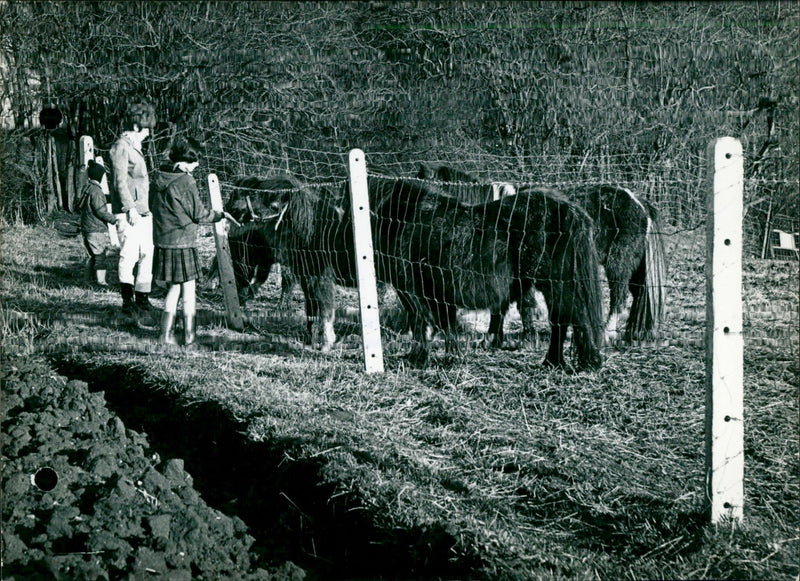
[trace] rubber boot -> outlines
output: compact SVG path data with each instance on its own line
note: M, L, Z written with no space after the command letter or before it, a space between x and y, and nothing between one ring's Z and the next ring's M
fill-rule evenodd
M137 291L135 294L135 300L137 316L137 322L140 327L147 329L153 329L157 325L155 316L151 305L149 301L149 293L146 293Z
M95 280L97 285L103 287L109 286L106 280L107 271L104 269L100 270L95 270Z
M195 341L195 313L184 313L184 345L188 346L192 345Z
M178 343L174 335L174 327L177 314L164 311L162 315L161 320L161 331L160 342L167 345L177 345Z
M126 283L121 283L120 288L122 299L122 316L129 318L133 323L136 318L136 311L134 301L134 285Z

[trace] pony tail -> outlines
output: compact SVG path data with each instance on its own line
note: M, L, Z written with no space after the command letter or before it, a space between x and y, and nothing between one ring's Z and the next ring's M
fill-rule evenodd
M635 294L625 331L625 341L653 339L657 333L664 314L666 278L667 270L662 231L655 209L648 204L648 221L645 242L645 255L641 264L635 275L644 285L643 292Z
M599 350L599 346L602 345L604 326L603 304L599 276L600 262L595 246L592 221L584 211L574 206L570 209L569 229L572 240L570 245L573 253L572 262L574 266L575 294L574 308L584 308L586 313L573 313L573 322L580 321L586 330L580 332L574 327L577 340L588 343L588 345L577 345L579 357L587 355L587 349ZM585 336L587 331L590 336Z

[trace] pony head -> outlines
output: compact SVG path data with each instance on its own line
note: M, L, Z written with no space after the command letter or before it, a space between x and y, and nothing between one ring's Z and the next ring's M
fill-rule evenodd
M285 174L279 174L268 177L258 177L250 176L237 179L234 183L233 189L225 208L235 219L244 224L250 222L265 222L277 218L281 213L285 212L291 198L292 192L304 186L293 177Z

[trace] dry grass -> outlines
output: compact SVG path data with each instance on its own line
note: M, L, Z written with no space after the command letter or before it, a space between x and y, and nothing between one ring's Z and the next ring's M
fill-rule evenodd
M451 361L437 348L432 366L417 370L395 355L403 342L390 343L383 376L364 376L356 341L348 340L327 356L308 349L301 340L302 319L269 319L270 290L253 306L264 310L263 326L270 336L226 331L214 294L204 295L201 337L206 349L158 354L154 335L119 327L114 316L119 300L114 292L89 290L78 268L84 252L76 240L61 240L51 229L15 228L3 231L3 306L4 346L31 350L48 349L53 355L95 370L117 365L141 370L149 383L189 405L199 401L216 401L247 426L247 437L257 441L287 441L287 461L324 460L323 475L339 495L355 495L376 526L388 531L440 526L456 540L451 559L480 561L474 573L477 578L534 579L592 578L613 579L761 578L790 579L798 577L800 498L798 487L798 368L796 339L781 339L782 333L757 333L761 329L797 331L797 263L747 261L745 292L750 322L745 364L746 398L746 524L741 530L706 527L703 518L704 353L702 347L703 297L701 236L671 239L671 299L667 346L620 347L606 351L607 362L598 373L566 374L541 368L542 351L470 352ZM774 301L791 309L763 309Z

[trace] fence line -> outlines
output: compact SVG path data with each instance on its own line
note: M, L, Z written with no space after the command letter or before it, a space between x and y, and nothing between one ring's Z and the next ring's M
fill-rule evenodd
M747 211L747 191L765 185L787 186L786 180L757 177L744 179L744 160L740 143L728 137L709 145L705 186L698 189L707 192L706 202L700 206L690 199L684 211L695 221L694 230L705 224L707 245L689 240L682 234L674 236L674 249L686 251L693 261L705 251L707 269L705 277L689 276L684 280L672 280L670 291L684 291L702 298L706 284L706 303L675 299L671 321L679 331L666 334L654 344L706 349L707 356L707 427L706 431L709 511L712 522L731 519L737 522L743 520L743 495L740 475L743 471L743 454L740 443L743 437L741 398L742 352L747 332L747 344L773 347L779 343L797 343L796 327L783 329L786 319L797 320L797 308L793 298L768 297L769 303L760 297L742 297L743 218ZM383 369L382 314L378 309L377 295L366 286L360 285L357 300L360 315L362 343L367 371ZM644 192L651 202L670 202L661 194L677 186L686 187L686 177L673 174L665 176L651 175L643 180L614 182ZM322 187L342 184L342 154L309 151L325 161L305 161L320 179L314 186ZM366 157L361 150L352 150L349 165L344 166L344 179L350 179L351 195L366 194ZM396 155L369 155L382 162L393 157L391 164L370 163L369 175L400 176L417 181L409 172L419 161L400 163ZM558 173L559 180L545 185L556 186L570 184L604 183L598 175L586 181L581 171ZM80 164L83 168L95 151L91 143L82 141ZM227 191L235 189L233 174L227 173L229 181L219 180ZM519 184L544 185L537 179L527 175ZM353 199L353 222L370 222L356 217L356 208L365 208ZM289 159L280 159L281 170L289 167ZM356 264L364 254L357 249ZM488 179L489 173L483 173L479 178ZM355 165L353 155L361 156ZM271 173L255 171L249 175ZM705 334L698 331L705 324Z

